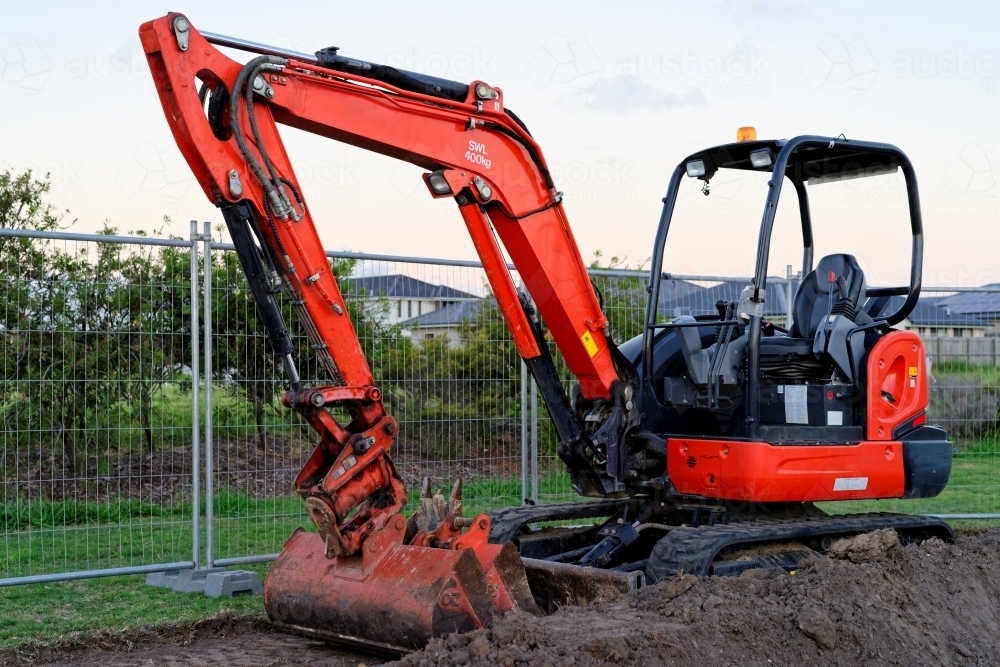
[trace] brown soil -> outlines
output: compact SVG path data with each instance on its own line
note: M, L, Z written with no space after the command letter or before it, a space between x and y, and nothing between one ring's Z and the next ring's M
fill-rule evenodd
M234 618L231 614L225 613L192 625L170 625L157 628L116 633L103 632L83 638L48 645L22 647L16 651L10 649L0 650L0 667L145 667L167 665L174 667L274 667L280 665L309 665L313 667L357 667L360 663L372 667L382 663L384 659L277 632L262 618Z
M420 667L462 665L497 667L533 666L662 665L750 666L917 665L1000 665L1000 529L982 534L960 538L953 546L934 539L919 546L901 547L892 531L884 531L837 542L828 558L807 557L794 574L751 570L736 578L699 578L687 575L646 588L634 594L586 608L565 608L542 620L523 614L511 614L498 621L492 629L433 641L424 652L405 657L398 667Z
M136 450L121 453L110 465L107 472L100 473L96 459L90 460L86 471L73 472L67 461L53 456L38 462L25 455L2 476L7 480L0 487L0 498L71 500L97 502L114 498L126 498L168 507L190 496L191 464L189 447L174 447L148 452ZM293 495L295 477L315 446L314 442L300 438L270 437L265 448L261 448L257 439L218 439L214 445L214 467L217 490L226 490L259 498ZM419 488L424 475L432 478L432 485L448 487L459 476L466 480L481 479L510 479L520 474L520 459L509 457L483 457L464 460L438 461L426 459L413 444L401 443L395 453L397 467L408 488Z
M191 475L191 455L189 447L175 447L147 451L137 450L122 452L112 461L107 472L101 472L96 459L89 460L86 471L72 472L68 461L53 456L41 462L32 462L25 458L18 462L17 470L9 472L5 477L19 481L5 483L7 497L40 498L55 500L97 501L112 498L126 498L166 506L190 497ZM266 448L259 447L256 440L216 440L214 447L214 466L217 489L227 489L257 497L292 495L295 476L314 445L299 438L270 438Z
M488 667L621 665L625 666L694 665L743 667L865 665L987 666L1000 664L1000 529L961 537L953 546L934 539L917 546L900 546L893 531L884 531L836 542L828 557L806 557L795 574L750 570L738 578L699 578L687 575L659 583L632 594L584 608L570 606L542 619L516 613L503 617L491 629L433 641L425 651L405 657L395 667L459 666ZM264 620L220 616L192 626L178 626L121 634L105 633L72 642L0 653L0 665L153 665L251 667L304 664L341 667L379 664L383 659L273 632Z

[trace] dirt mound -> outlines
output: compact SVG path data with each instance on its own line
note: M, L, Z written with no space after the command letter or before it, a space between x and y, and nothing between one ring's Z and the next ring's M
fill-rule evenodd
M488 630L433 641L425 651L405 657L398 667L467 665L495 667L537 666L656 665L758 666L787 665L996 665L1000 660L1000 529L960 539L953 546L934 539L917 546L901 546L892 531L882 531L836 542L827 557L806 557L794 573L748 570L737 578L699 578L688 575L657 583L634 594L584 608L564 608L546 619L511 613Z

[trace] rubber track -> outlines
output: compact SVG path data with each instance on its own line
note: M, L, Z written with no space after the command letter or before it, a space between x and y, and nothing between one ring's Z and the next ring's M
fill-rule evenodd
M556 504L532 505L505 508L488 513L491 519L490 542L496 544L502 544L513 540L525 525L536 522L593 518L612 515L625 506L636 502L629 499L608 499L590 502L573 502Z
M954 541L954 531L942 520L929 516L877 513L779 520L763 520L695 527L675 527L655 545L646 566L646 576L653 581L683 572L703 576L710 574L711 564L724 548L736 546L750 546L761 543L780 541L799 541L826 536L835 537L874 531L885 528L893 528L898 532L920 538L938 537L948 541Z

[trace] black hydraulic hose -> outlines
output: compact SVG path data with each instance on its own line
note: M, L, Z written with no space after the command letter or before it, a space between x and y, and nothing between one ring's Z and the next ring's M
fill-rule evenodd
M260 56L253 59L246 64L237 76L231 95L230 116L230 125L238 146L248 165L264 189L266 194L279 202L274 187L249 148L239 122L239 105L240 93L246 84L249 74L260 65L269 63L274 64L286 64L287 60L273 56ZM247 112L252 114L252 102Z
M294 273L295 269L286 249L278 233L275 219L269 201L265 200L265 213L267 217L270 229L274 237L280 253L284 259L289 272ZM298 190L290 180L281 177L280 182L288 186L292 192L298 204L304 209L304 202Z
M510 109L505 107L504 112L520 127L530 136L532 136L531 133L524 122Z
M298 190L293 183L289 180L285 178L281 177L280 182L288 186L296 200L299 205L304 207L304 201L301 195Z
M254 97L255 92L252 83L267 67L268 63L264 62L257 66L250 72L244 95L246 104L248 122L251 128L252 133L264 164L271 176L271 182L279 194L283 204L287 203L287 197L282 186L282 180L268 154L261 138L255 116Z
M295 268L287 251L279 235L273 213L271 209L271 205L269 200L265 198L264 203L265 214L268 220L268 224L280 252L285 262L288 273L295 273Z
M604 300L603 293L593 279L591 279L590 282L598 298L600 308L603 312L604 306Z

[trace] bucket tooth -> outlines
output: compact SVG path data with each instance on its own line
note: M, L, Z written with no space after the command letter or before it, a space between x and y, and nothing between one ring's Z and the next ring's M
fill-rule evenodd
M530 588L524 566L514 544L509 542L502 546L490 544L483 545L475 550L486 572L486 580L492 593L496 592L494 598L496 606L504 613L517 609L536 616L543 616L542 610L537 604Z

